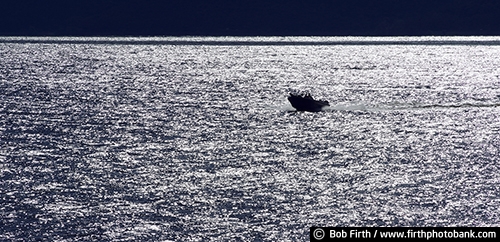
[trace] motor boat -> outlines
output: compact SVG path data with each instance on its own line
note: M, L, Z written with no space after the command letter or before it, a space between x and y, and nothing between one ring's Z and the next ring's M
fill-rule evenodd
M288 99L291 104L297 111L301 111L318 112L322 110L324 106L330 106L328 101L322 100L316 100L312 97L310 93L306 92L303 92L299 93L289 93Z

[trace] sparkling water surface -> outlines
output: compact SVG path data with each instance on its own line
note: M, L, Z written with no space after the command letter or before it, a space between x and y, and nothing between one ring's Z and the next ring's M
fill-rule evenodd
M208 241L232 240L253 241L308 241L310 226L500 226L500 37L326 38L305 37L241 38L48 38L2 37L0 43L0 240L95 241ZM329 100L332 106L319 113L295 112L286 99L289 90L309 90L314 97Z

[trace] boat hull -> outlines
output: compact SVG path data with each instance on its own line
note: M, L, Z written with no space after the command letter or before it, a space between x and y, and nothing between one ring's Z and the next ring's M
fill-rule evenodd
M309 96L302 96L290 94L291 95L287 98L291 104L296 110L301 111L318 112L322 110L325 106L329 106L329 104L327 101L315 100Z

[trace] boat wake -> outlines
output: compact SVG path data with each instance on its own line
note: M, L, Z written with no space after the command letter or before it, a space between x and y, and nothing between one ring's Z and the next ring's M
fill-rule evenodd
M500 107L500 103L470 103L466 102L464 103L456 103L434 104L426 104L404 103L391 103L379 104L357 103L345 103L337 104L329 106L323 108L324 111L334 110L339 111L383 111L406 110L410 110L433 109L449 109L472 108L491 108Z
M457 108L482 107L480 108L485 107L485 108L492 107L500 107L500 103L462 103L458 104L429 104L416 106L415 108L425 109L426 108Z

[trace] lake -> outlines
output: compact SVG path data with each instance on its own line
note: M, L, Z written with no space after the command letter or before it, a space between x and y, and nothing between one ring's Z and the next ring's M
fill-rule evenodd
M0 37L0 240L95 241L273 241L277 240L308 241L311 226L500 226L500 37L158 37L136 38ZM320 112L297 112L287 101L288 92L309 91L314 98L329 100L331 106Z

